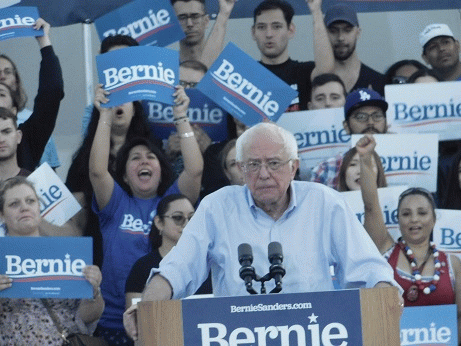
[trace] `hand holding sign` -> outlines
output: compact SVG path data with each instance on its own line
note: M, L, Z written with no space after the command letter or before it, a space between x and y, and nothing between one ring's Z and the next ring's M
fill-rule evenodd
M39 17L33 26L34 30L43 30L43 36L36 36L36 38L39 44L40 48L40 49L51 45L51 42L49 37L50 25L46 21Z
M100 286L102 279L102 275L100 270L98 266L94 265L89 265L85 267L84 267L82 272L86 280L88 280L91 285L92 285L93 289L93 296L96 297L99 293Z
M173 94L175 106L174 107L174 119L176 120L180 118L182 116L186 116L187 118L187 111L190 101L190 99L185 92L184 88L179 85L175 87L175 91Z
M12 285L13 280L7 276L5 275L0 275L0 291L4 290L5 289L10 288Z

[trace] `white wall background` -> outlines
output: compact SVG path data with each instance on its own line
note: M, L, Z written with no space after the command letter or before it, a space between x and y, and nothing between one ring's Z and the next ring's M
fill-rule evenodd
M423 11L368 13L359 14L359 18L362 34L357 47L361 60L375 69L382 72L393 63L402 59L416 59L421 61L421 49L417 36L427 24L440 22L448 24L457 38L461 39L461 10L441 10L439 11ZM52 28L51 37L55 51L60 59L63 71L65 87L65 97L62 103L56 127L53 135L57 145L62 166L57 170L59 175L64 181L74 152L78 148L81 141L81 121L85 105L85 73L83 49L83 24L78 24L66 27ZM40 58L37 42L32 37L0 42L0 52L11 57L17 64L29 98L27 108L33 108L33 102L38 86L38 73ZM290 54L293 59L304 61L313 60L312 45L312 22L310 16L297 16L294 20L297 30L296 37L290 42ZM259 59L259 52L250 35L251 19L232 19L228 27L227 40L232 41L255 59ZM99 38L92 24L91 33L93 56L97 54L99 47ZM177 44L171 47L177 49Z

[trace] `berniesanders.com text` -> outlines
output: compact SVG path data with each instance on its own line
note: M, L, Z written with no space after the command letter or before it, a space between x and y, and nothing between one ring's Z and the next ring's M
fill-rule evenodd
M283 304L279 303L271 304L262 304L262 303L254 305L253 304L249 305L240 306L232 305L230 307L232 313L252 312L271 311L288 310L311 309L313 305L309 302L304 303L287 303Z

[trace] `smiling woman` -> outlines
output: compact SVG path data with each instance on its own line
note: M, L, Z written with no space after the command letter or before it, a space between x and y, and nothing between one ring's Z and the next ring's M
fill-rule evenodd
M130 340L125 336L122 319L125 306L125 284L129 271L136 260L149 252L148 236L155 214L156 207L162 197L175 193L182 193L195 204L199 195L203 162L200 150L186 114L189 100L182 87L178 87L173 95L176 105L173 110L176 128L180 137L181 152L184 159L184 169L177 180L173 182L170 165L160 150L146 138L131 138L118 150L114 176L109 171L109 162L111 135L114 126L124 118L124 105L106 109L100 105L108 102L109 93L99 86L96 91L94 104L100 114L94 139L91 149L89 165L90 180L94 191L93 209L98 216L103 240L103 263L102 270L104 279L101 285L101 289L106 302L106 308L101 319L96 334L108 339L115 338L121 344L130 344Z
M383 219L382 212L378 198L376 172L373 168L372 154L376 145L374 138L370 135L366 135L357 142L356 147L360 157L360 184L365 210L365 221L364 226L377 247L394 270L394 278L404 290L403 299L406 306L444 305L458 303L458 317L461 312L461 307L459 303L461 296L461 262L458 257L439 251L431 240L436 217L434 200L430 192L421 188L409 188L401 194L398 201L398 219L401 237L396 243L388 231ZM458 323L458 330L460 330L461 322Z

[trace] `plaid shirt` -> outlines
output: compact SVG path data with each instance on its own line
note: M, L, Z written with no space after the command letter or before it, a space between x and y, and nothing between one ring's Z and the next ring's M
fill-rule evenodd
M339 154L334 157L322 162L315 167L313 169L311 174L310 181L320 183L337 190L338 186L339 174L340 168L343 158L343 154Z

